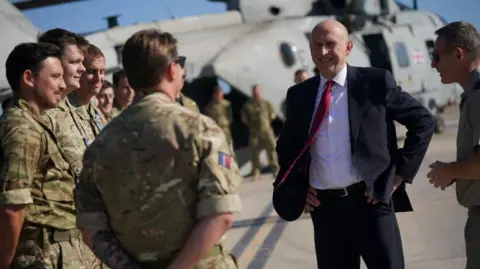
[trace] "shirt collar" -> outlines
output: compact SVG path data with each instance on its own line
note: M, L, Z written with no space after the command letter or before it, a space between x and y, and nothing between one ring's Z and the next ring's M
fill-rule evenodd
M19 108L20 108L29 112L31 115L36 116L37 116L36 112L35 111L32 107L26 100L19 98L13 97L17 99L15 101Z
M477 84L479 84L480 76L480 72L479 68L477 68L471 73L469 82L466 91L469 91L474 90L478 88Z
M69 93L66 98L68 98L70 102L74 107L78 108L84 106L81 103L80 99L76 91L72 91L74 92Z
M160 100L164 103L175 103L179 104L176 102L172 101L168 95L162 92L154 92L149 94L148 94L143 97L142 99L148 100L151 99L155 99Z
M343 87L346 85L347 71L347 64L345 64L343 68L341 70L336 76L331 79L332 80L337 84ZM320 81L320 85L323 89L324 84L329 80L320 74L321 82Z

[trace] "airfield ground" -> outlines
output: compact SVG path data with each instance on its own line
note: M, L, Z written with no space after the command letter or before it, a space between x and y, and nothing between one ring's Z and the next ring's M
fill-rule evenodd
M436 189L429 184L426 178L429 164L437 160L446 161L454 160L455 154L455 142L458 112L458 107L453 107L445 113L447 128L445 133L434 136L421 168L412 185L406 186L414 208L414 212L397 214L402 236L407 269L463 269L465 262L463 231L466 219L466 210L457 204L453 186L444 191ZM273 177L269 174L264 174L260 180L254 181L247 177L241 187L241 195L243 203L243 211L235 215L235 223L228 235L224 245L237 256L240 268L244 269L279 269L316 268L316 262L313 239L313 230L310 218L307 213L294 223L283 222L276 214L271 204L272 185ZM248 174L249 169L249 163L245 163L242 167L242 173ZM399 128L399 137L404 130ZM399 140L400 145L404 142Z

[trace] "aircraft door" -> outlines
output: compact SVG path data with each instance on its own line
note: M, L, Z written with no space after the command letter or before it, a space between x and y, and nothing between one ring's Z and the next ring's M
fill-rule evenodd
M418 93L422 91L421 76L423 72L418 72L418 66L415 66L421 61L417 53L416 55L413 42L414 38L408 28L409 27L396 27L391 29L391 31L385 30L382 32L389 50L392 67L392 72L396 79L398 85L402 87L406 92L413 93Z
M392 72L391 62L388 47L385 41L382 33L376 33L372 34L367 34L363 35L364 44L368 48L369 52L369 57L370 63L372 67L384 69L388 70Z

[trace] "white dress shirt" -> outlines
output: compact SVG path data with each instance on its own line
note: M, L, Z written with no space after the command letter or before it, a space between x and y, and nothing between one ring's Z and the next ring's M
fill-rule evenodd
M349 119L348 111L347 74L347 65L332 79L335 82L332 87L331 96L331 101L329 110L322 123L315 137L310 149L311 162L309 170L310 176L310 184L313 188L320 189L334 189L343 188L358 182L361 180L352 164L351 155ZM312 123L323 93L326 88L327 79L320 75L321 78L313 112Z

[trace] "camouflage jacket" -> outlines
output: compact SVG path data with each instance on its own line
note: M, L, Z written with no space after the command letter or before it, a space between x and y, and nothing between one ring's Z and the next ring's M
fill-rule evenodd
M256 100L258 99L251 99L244 104L241 111L241 120L248 125L251 134L258 134L263 132L272 130L271 123L275 118L275 111L272 104L268 101L264 99Z
M82 167L82 158L86 148L93 141L95 137L94 133L91 128L89 128L87 124L84 124L77 111L75 106L73 106L68 97L59 105L58 108L46 111L42 116L52 127L52 129L58 140L61 149L74 171L77 177L79 177Z
M75 91L70 93L68 97L72 105L76 108L76 112L81 120L82 127L88 135L90 137L92 137L92 141L98 135L105 125L106 125L107 121L105 117L95 105L91 101L88 106L89 107L85 107L80 101Z
M146 96L122 112L122 118L115 118L105 128L85 153L84 166L76 192L75 198L78 210L77 226L81 228L102 229L110 225L116 236L127 251L140 262L171 258L182 248L195 224L203 217L215 214L240 211L241 205L238 188L242 180L236 160L223 132L212 119L179 105L162 93L155 93Z
M205 110L205 114L215 120L218 125L223 128L230 128L230 124L231 124L233 120L233 116L231 107L231 103L227 100L223 100L220 102L211 101L206 107Z
M127 108L123 108L114 101L113 106L111 111L110 116L112 119L119 115L122 111L126 109Z
M180 104L185 107L193 110L196 112L200 112L199 108L195 101L188 97L182 93L181 93L178 101L179 101Z
M19 99L0 119L0 141L2 150L0 172L0 206L26 204L26 208L23 229L35 226L47 226L62 229L71 229L75 227L75 210L73 200L73 191L75 183L73 173L59 149L59 144L50 128L41 117L35 115L32 109L26 101Z

